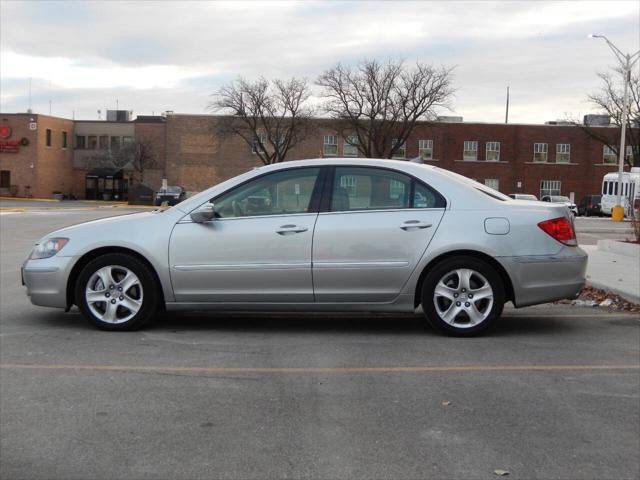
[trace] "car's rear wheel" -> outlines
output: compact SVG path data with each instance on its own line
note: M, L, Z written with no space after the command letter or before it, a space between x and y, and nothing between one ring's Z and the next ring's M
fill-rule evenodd
M488 263L475 257L461 256L443 260L430 270L423 283L421 302L425 314L429 322L436 328L445 333L458 336L470 336L479 334L489 328L502 313L505 299L504 286L499 273Z
M103 255L91 261L83 268L78 277L75 288L75 295L76 303L83 315L99 328L107 330L129 330L138 328L148 322L157 309L158 295L154 277L148 266L131 255L116 253Z

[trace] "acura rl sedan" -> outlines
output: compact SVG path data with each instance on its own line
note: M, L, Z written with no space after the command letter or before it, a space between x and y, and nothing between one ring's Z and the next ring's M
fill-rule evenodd
M520 307L574 297L584 285L587 256L577 245L572 218L564 204L513 200L499 192L447 170L405 161L358 159L322 159L287 162L258 168L212 187L170 208L92 221L55 231L38 241L22 268L23 282L34 305L69 309L75 304L87 319L104 330L125 330L141 327L160 309L206 309L252 311L324 311L413 312L420 306L430 324L448 334L470 336L485 330L500 317L505 301Z

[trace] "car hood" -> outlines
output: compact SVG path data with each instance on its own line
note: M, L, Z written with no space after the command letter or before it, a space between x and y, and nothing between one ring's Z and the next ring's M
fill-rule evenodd
M153 211L119 215L84 222L63 228L52 232L43 237L44 238L68 235L82 230L89 229L99 226L105 226L113 224L120 224L118 228L127 226L125 225L132 222L144 222L147 218L160 214L155 211Z

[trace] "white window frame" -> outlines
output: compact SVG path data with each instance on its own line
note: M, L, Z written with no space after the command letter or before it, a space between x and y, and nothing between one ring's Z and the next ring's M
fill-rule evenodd
M562 164L563 163L567 164L571 162L571 145L567 143L563 144L556 144L556 163Z
M614 165L618 163L618 156L612 148L607 145L603 145L603 151L602 162L603 164Z
M338 144L337 135L323 135L323 156L328 157L334 157L338 155Z
M343 157L358 157L358 137L355 135L350 135L345 137L343 145Z
M267 147L266 142L266 134L262 133L257 133L256 137L253 142L251 148L251 153L253 154L257 154L258 152L258 143L259 141L262 146L262 147L265 151L266 154L266 150Z
M357 180L356 176L348 175L344 175L340 177L340 187L346 189L349 197L354 197L357 193Z
M488 178L484 180L484 185L489 187L497 191L499 191L500 183L499 178Z
M548 163L548 143L534 143L533 162L538 163Z
M476 141L465 140L463 144L463 161L476 161L477 159L478 142Z
M561 190L562 182L559 180L541 180L540 185L540 199L547 195L561 195Z
M393 154L392 158L395 159L405 159L406 157L406 142L403 142L400 146L400 148ZM396 139L392 139L391 145L393 149L396 146L399 141L397 138Z
M419 155L422 160L433 160L433 139L419 139L418 142L418 151Z
M640 147L632 145L627 145L625 148L625 160L628 162L633 163L633 159L634 153L638 154L638 150Z
M486 154L485 158L487 162L500 162L500 149L501 147L500 142L494 141L486 142Z

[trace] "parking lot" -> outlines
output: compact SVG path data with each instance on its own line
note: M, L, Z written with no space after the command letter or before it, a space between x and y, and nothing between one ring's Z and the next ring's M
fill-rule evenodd
M420 315L276 314L171 313L162 315L147 330L113 334L93 329L74 309L70 313L31 306L19 281L19 267L35 240L51 230L90 219L133 212L125 208L104 208L98 204L6 205L0 215L1 236L0 359L0 477L4 479L221 478L496 478L496 470L509 471L509 478L638 478L640 474L640 320L634 315L609 310L555 304L521 309L506 308L502 322L487 336L469 339L446 338L429 329ZM580 242L593 245L600 238L624 238L629 225L612 226L608 219L577 219Z

